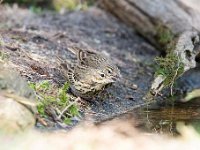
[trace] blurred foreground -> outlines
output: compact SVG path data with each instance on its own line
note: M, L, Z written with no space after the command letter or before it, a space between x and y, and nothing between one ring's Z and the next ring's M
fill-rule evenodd
M24 149L28 150L37 149L41 149L56 150L54 149L64 150L68 149L73 150L109 150L111 149L120 150L124 149L129 150L137 149L144 150L168 150L177 149L186 150L190 149L195 150L199 149L200 143L200 136L194 132L193 128L186 126L181 123L178 124L178 128L181 134L179 137L172 139L168 137L149 134L140 133L136 130L128 123L123 123L119 121L115 121L97 127L92 125L85 125L77 127L67 134L63 131L59 131L52 133L42 133L33 130L18 134L19 135L0 135L0 149Z

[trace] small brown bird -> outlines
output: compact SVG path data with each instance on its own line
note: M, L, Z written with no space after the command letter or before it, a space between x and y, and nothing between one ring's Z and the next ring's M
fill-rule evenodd
M121 78L120 72L116 65L113 64L107 57L102 54L89 50L85 50L75 47L70 47L69 50L76 54L78 59L78 63L73 66L75 67L70 67L68 66L70 65L65 62L61 62L60 64L62 68L63 72L70 84L73 93L77 96L81 97L85 99L88 99L93 97L104 89L106 86L115 82Z

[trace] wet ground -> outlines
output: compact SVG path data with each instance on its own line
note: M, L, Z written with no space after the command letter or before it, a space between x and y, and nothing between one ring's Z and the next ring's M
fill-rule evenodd
M151 106L146 106L136 109L121 116L118 118L125 120L134 120L133 125L143 132L155 133L162 134L166 134L172 136L178 136L179 134L177 128L178 123L182 123L186 125L191 126L196 130L196 132L200 133L200 103L199 99L194 100L194 101L186 103L174 103L174 105L168 105L162 106L162 107L155 104Z
M148 109L148 112L139 106L146 106L143 99L151 85L154 75L155 64L153 62L154 57L159 55L158 51L132 29L121 23L117 19L97 8L90 8L85 11L68 12L64 14L57 14L53 12L45 12L41 14L35 14L25 9L5 7L0 7L0 29L1 38L4 43L3 51L9 56L10 67L15 69L27 80L36 82L42 80L49 80L54 83L60 85L64 82L62 75L59 71L58 64L55 57L60 56L64 59L74 62L75 58L67 49L67 45L76 45L82 47L86 43L95 49L107 55L120 68L123 80L109 88L103 95L92 102L88 104L88 108L83 111L85 118L98 122L112 118L128 112L129 113L123 117L129 120L127 116L131 115L138 119L139 125L143 128L153 131L158 132L166 125L168 127L173 127L174 122L181 120L187 121L193 117L195 122L198 112L197 105L191 106L187 104L174 106L166 107L160 106L155 109ZM179 80L176 93L183 94L189 90L200 87L200 81L197 77L200 73L199 69L195 69L185 75ZM174 130L174 128L169 128L169 131ZM160 97L161 101L166 97Z

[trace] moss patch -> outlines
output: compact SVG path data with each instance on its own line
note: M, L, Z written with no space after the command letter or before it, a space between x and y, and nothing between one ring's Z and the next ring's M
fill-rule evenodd
M87 9L89 6L94 5L95 1L96 0L6 0L8 1L3 1L3 3L10 3L8 4L16 3L20 5L20 6L24 6L29 7L30 10L35 13L40 13L45 9L52 9L58 11L59 11L63 8L70 10L81 9Z
M52 0L52 4L55 10L58 11L59 11L63 8L70 10L82 9L83 10L88 8L88 2L86 1L82 1L82 2L79 0Z
M157 32L156 39L161 47L165 47L163 48L166 49L166 46L170 43L172 43L170 42L174 39L174 35L171 31L171 29L170 31L167 27L160 25L158 25L157 30L156 28Z
M177 41L174 34L166 27L162 26L158 26L157 31L157 41L158 41L160 45L166 53L166 56L164 57L157 57L156 56L155 61L157 65L156 69L155 76L161 75L165 79L163 82L164 87L173 86L173 85L175 81L184 71L184 65L182 62L182 61L176 53L175 55L176 43Z
M165 56L167 57L159 57L155 58L155 62L156 62L158 66L157 65L157 70L155 74L155 76L162 75L164 77L166 77L163 83L165 87L169 86L174 84L174 82L184 71L184 65L181 61L178 56L171 51L172 52L170 52Z
M41 117L47 117L49 116L49 112L51 113L53 110L53 113L57 115L57 118L55 119L59 119L61 120L65 123L69 124L74 116L78 116L79 114L79 110L77 105L71 101L67 93L66 92L68 89L70 84L66 83L60 88L57 88L57 87L50 84L50 82L45 80L46 81L44 81L37 83L30 82L29 85L36 93L38 102L37 109ZM63 109L64 110L66 111L63 112Z

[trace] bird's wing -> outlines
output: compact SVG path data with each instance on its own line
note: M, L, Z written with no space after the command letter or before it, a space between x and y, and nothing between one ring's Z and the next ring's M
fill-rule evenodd
M92 55L95 55L99 53L94 50L90 48L84 49L86 48L81 48L74 46L70 46L69 45L68 50L75 54L80 62L84 61L86 58Z
M72 64L71 64L68 62L64 60L57 56L57 62L59 63L59 67L60 67L63 74L66 78L68 78L68 74L72 73L71 74L73 73L73 69Z

